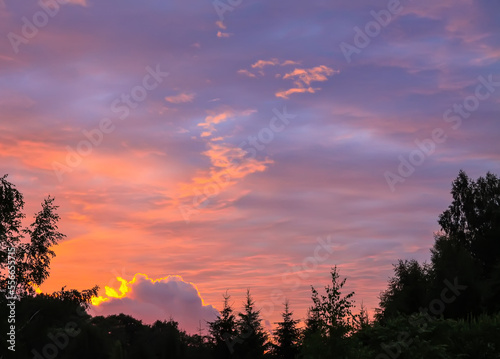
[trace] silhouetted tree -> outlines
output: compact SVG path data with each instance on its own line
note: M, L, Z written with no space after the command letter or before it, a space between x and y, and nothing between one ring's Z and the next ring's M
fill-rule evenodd
M369 327L370 323L369 317L366 308L362 302L361 304L359 314L354 318L355 320L355 329L359 331Z
M483 177L479 177L477 181L471 180L464 171L461 171L453 183L451 193L453 197L453 203L439 217L439 223L446 237L451 241L457 242L460 246L469 251L472 257L477 260L483 269L485 276L489 275L500 259L500 179L495 175L489 172Z
M39 296L47 296L57 300L65 301L73 303L87 309L90 307L91 299L96 296L97 296L99 288L98 286L94 286L93 288L81 291L75 290L76 289L66 290L64 286L60 291L55 292L51 294L42 294Z
M380 308L377 313L377 319L382 320L402 314L409 314L417 312L422 308L427 308L432 300L442 298L443 293L453 292L446 298L446 305L441 308L438 314L448 318L463 318L486 312L492 313L500 311L500 178L490 173L476 181L471 179L461 170L452 185L452 203L439 217L441 232L436 234L434 246L431 250L431 264L420 265L416 260L404 261L400 260L395 267L395 275L389 282L389 288L381 294Z
M47 346L57 344L57 355L53 350L48 352L56 358L108 358L105 354L108 350L108 345L101 332L90 324L90 316L85 312L89 304L88 300L96 292L95 287L91 290L81 292L75 290L67 291L63 289L53 294L39 294L35 296L26 296L15 302L16 314L15 318L16 332L16 355L4 348L5 341L0 342L0 358L3 354L5 358L40 358L36 352L42 355ZM4 297L0 295L0 316L6 320L0 320L0 331L7 333L9 325L7 321L9 309L4 301Z
M273 347L273 353L277 358L284 359L293 359L297 357L299 352L299 345L301 332L297 325L300 321L293 319L293 313L289 309L289 303L287 299L284 303L285 307L282 315L283 321L275 323L277 327L274 334L276 344Z
M176 322L171 317L169 321L156 321L151 328L153 337L155 337L155 353L157 358L166 359L171 359L182 358L185 350L185 346L181 339L183 335L179 329L178 322Z
M326 332L326 327L322 318L321 319L319 308L313 307L308 308L307 317L305 321L306 325L303 331L301 350L301 357L306 358L321 358L325 351L325 343L324 339L327 337Z
M385 318L392 317L402 314L410 314L418 312L420 308L427 306L428 291L430 283L429 273L430 267L426 264L420 265L415 259L410 260L400 260L394 266L394 276L389 281L388 288L380 294L380 307L377 311L376 316L377 320L384 320Z
M58 206L54 206L54 198L48 197L42 204L42 210L35 215L35 221L27 228L21 228L21 219L26 216L22 213L24 202L22 194L4 176L0 180L0 251L0 291L5 292L9 284L7 267L9 257L15 269L15 293L20 296L34 294L34 286L39 286L48 278L50 261L56 255L50 248L65 237L58 229L59 216L56 212ZM26 243L21 242L25 234L30 237L30 242Z
M438 217L442 233L436 236L436 240L432 251L432 260L434 280L434 295L438 295L444 286L443 282L456 280L463 286L467 287L451 304L446 307L445 316L450 317L465 317L471 314L477 315L482 312L495 312L500 311L500 179L495 175L488 172L485 177L480 177L475 181L470 179L465 172L461 171L453 183L451 192L453 200L450 206Z
M260 311L255 309L255 303L250 294L248 289L243 312L238 313L239 317L237 321L238 335L238 342L234 345L236 357L240 359L254 359L263 358L267 345L268 336L261 323Z
M214 348L213 349L213 354L214 358L232 358L234 350L233 346L238 335L235 315L233 314L233 310L229 302L230 296L227 292L223 295L224 301L224 306L221 312L213 322L208 322L209 328L209 332L212 338Z
M185 331L181 331L181 340L185 345L186 349L185 354L186 359L206 359L211 357L213 353L213 349L209 341L210 337L199 334L188 335Z
M383 357L416 359L423 358L498 358L500 351L500 313L491 314L500 311L500 260L497 252L500 196L498 192L499 180L492 173L473 182L461 171L453 186L453 203L440 217L442 232L436 234L430 265L420 264L415 260L401 260L396 264L394 277L389 281L388 289L381 294L381 308L377 314L377 321L370 323L366 310L362 304L359 315L352 315L354 293L342 294L346 279L340 280L336 266L331 273L332 284L325 287L324 296L311 286L313 304L309 309L305 328L301 333L286 301L282 318L274 332L275 343L269 345L260 314L248 290L243 311L235 317L226 292L224 296L224 307L217 319L209 324L210 340L200 334L190 335L180 329L176 320L157 321L151 326L124 314L91 318L87 312L91 298L97 294L98 287L83 291L62 289L51 294L33 294L33 286L41 283L48 277L50 261L54 254L49 248L63 238L57 228L58 216L52 198L46 199L30 228L21 228L24 204L22 194L4 177L0 178L0 291L6 292L8 282L9 248L15 248L16 279L20 285L16 291L22 298L16 302L16 357L23 358L57 357L63 359L123 359L132 358L155 359L204 359L212 354L214 358L262 358L266 357L315 359L338 358L362 359ZM434 301L443 301L443 317L465 319L448 319L418 311ZM4 295L0 295L0 318L8 318L10 309ZM0 342L0 357L12 357L6 340ZM8 320L0 320L0 333L6 333L10 330ZM23 236L29 236L30 242L23 241Z
M477 315L484 311L485 289L481 266L477 260L473 258L470 252L464 247L456 241L452 240L447 236L436 236L435 244L432 250L431 262L432 266L431 270L430 295L431 300L434 298L440 298L443 290L449 287L445 284L457 282L462 287L467 287L459 291L459 295L452 293L454 299L448 301L443 309L443 315L447 318L455 318L466 317L472 315Z
M14 185L7 180L7 175L0 178L0 269L4 269L6 265L8 249L12 247L16 247L22 237L21 228L21 221L25 216L22 212L24 205L23 195L16 189Z
M345 340L352 332L354 328L354 316L352 313L354 291L342 296L342 289L345 285L346 279L339 281L339 276L336 265L331 272L331 278L332 284L325 287L326 295L320 295L314 287L311 287L313 304L309 312L312 315L307 323L318 328L316 331L309 331L313 334L305 337L303 353L308 356L308 350L317 346L307 342L312 340L313 342L318 340L318 336L322 337L323 342L326 344L322 354L329 358L335 355L341 357L347 355L349 349Z
M0 178L0 289L3 293L7 288L9 253L11 258L11 264L17 265L18 253L11 251L17 249L23 236L22 234L21 221L26 215L22 212L24 205L23 195L16 189L14 185L7 180L7 175ZM16 275L16 281L19 279Z
M108 350L98 342L91 348L86 344L101 336L89 324L89 316L85 311L88 307L92 297L97 295L98 287L83 291L63 289L51 294L35 294L35 287L40 285L48 278L50 262L55 255L51 248L65 236L58 231L59 217L56 212L57 208L50 196L43 201L41 211L35 215L35 220L28 228L21 228L21 221L25 216L23 212L24 202L22 194L4 176L0 178L0 312L2 318L7 318L7 299L10 306L15 304L16 312L15 321L0 321L0 331L7 333L8 324L16 324L17 339L16 354L20 357L40 357L29 350L43 350L49 344L58 350L49 354L61 358L105 358L103 353ZM7 349L2 342L0 346L0 356L6 353ZM68 324L78 326L72 330L67 329ZM23 241L24 236L28 236L30 241ZM49 340L57 344L57 348L53 346ZM13 296L20 300L12 300Z

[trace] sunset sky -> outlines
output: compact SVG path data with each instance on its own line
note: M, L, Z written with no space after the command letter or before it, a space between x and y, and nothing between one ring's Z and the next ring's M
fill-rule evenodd
M44 196L55 196L61 218L60 229L68 237L56 247L50 277L40 288L47 293L66 286L83 290L99 284L102 298L111 298L92 310L97 314L126 313L148 322L173 316L183 328L193 332L201 319L211 319L222 306L222 295L227 289L238 310L249 287L269 327L279 318L285 296L297 318L304 319L310 302L310 284L320 288L328 284L330 267L337 265L358 305L363 301L372 314L397 259L429 260L439 215L451 203L451 182L463 168L473 179L489 171L500 174L500 18L500 2L485 0L358 1L240 0L190 1L175 0L123 1L90 0L0 1L0 175L9 174L9 178L25 196L27 217L37 212Z

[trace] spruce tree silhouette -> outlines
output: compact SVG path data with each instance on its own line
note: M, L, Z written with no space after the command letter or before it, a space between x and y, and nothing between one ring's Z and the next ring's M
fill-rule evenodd
M293 319L293 313L289 309L289 302L287 299L284 304L285 308L282 314L282 321L276 323L277 327L274 333L276 343L273 347L273 353L277 359L295 359L299 352L300 330L296 325L301 321Z
M214 322L208 322L209 328L209 332L213 341L213 348L212 353L214 358L219 358L223 359L228 358L233 358L235 342L238 336L236 318L233 312L233 309L230 303L230 296L227 292L223 295L224 301L223 309Z
M239 359L256 359L263 358L268 345L268 336L263 327L261 322L260 311L255 309L255 303L250 293L250 290L247 290L246 300L244 304L244 310L238 314L239 317L237 321L238 332L241 341L235 344L235 357Z

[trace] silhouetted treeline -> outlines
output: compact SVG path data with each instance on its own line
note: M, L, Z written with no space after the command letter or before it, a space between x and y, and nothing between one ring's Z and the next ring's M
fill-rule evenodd
M4 176L0 185L0 210L1 260L0 333L9 333L8 308L9 279L7 274L9 246L17 246L16 258L22 265L17 269L16 280L20 283L15 290L20 297L16 304L16 354L8 350L9 342L3 341L0 345L1 353L7 358L100 358L112 359L219 358L281 358L285 359L362 358L392 359L399 358L500 358L500 179L491 173L474 181L461 171L452 186L452 203L439 217L440 231L435 237L430 263L420 263L413 259L397 261L387 289L382 292L374 320L370 321L364 308L354 314L354 293L344 293L345 278L341 279L336 266L331 270L331 282L322 289L311 287L311 304L304 324L295 318L288 302L284 303L282 317L271 334L263 328L261 313L248 290L241 312L235 311L228 292L224 296L224 305L218 317L208 324L208 333L191 335L182 330L174 319L147 325L127 315L119 315L90 317L86 312L91 297L97 293L97 287L83 292L63 289L50 295L34 295L32 283L39 285L48 275L50 259L53 254L49 248L63 237L57 230L57 215L51 198L46 200L32 227L27 232L20 229L22 197ZM32 242L21 242L19 238L24 232Z

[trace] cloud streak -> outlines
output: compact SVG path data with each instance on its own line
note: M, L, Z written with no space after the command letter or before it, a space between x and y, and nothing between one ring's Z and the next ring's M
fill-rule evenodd
M352 2L304 2L291 0L278 9L273 2L243 3L220 18L210 2L194 7L185 1L141 3L125 0L118 6L106 1L86 0L65 7L15 53L6 36L0 43L0 164L25 196L27 213L36 213L42 198L51 193L60 207L61 230L68 238L56 248L50 277L41 289L49 293L67 284L82 289L96 285L114 287L115 272L123 267L128 284L134 273L148 273L148 278L137 276L136 282L152 290L151 280L173 273L196 283L205 302L221 308L221 294L228 290L238 307L249 287L261 306L276 289L288 293L297 317L305 318L310 301L310 285L327 285L329 268L337 264L358 301L374 309L397 258L429 259L437 218L450 202L450 183L462 168L472 177L500 169L498 107L500 92L496 87L474 112L465 109L464 100L476 92L478 75L499 83L499 2L439 1L424 0L407 4L350 65L338 45L355 42L353 28L374 20L370 12L385 10L368 0ZM397 170L400 155L407 159L416 148L415 140L424 141L438 126L449 136L393 194L387 184L383 172ZM59 181L52 167L54 161L64 164L67 154L86 138L83 132L98 128L106 117L116 126L82 162ZM280 279L314 252L317 237L330 234L333 242L331 256L312 270L295 290ZM41 8L37 3L8 0L0 12L1 33L22 32L23 16L30 20ZM139 104L131 94L140 95L146 67L158 65L170 75ZM144 300L145 316L161 309L168 320L167 308L139 297L116 298L116 311L127 303L139 311L138 299ZM179 297L197 299L196 293L174 278L160 284ZM457 129L452 129L457 120L443 121L443 112L456 106L468 112ZM296 116L287 124L273 120L273 110L286 106ZM201 211L186 224L178 208L182 204ZM279 320L280 301L266 316L271 323ZM110 106L117 98L130 111L127 115Z
M170 103L176 104L183 103L189 103L193 101L195 97L195 94L193 93L180 93L180 94L172 96L165 97L165 100Z

